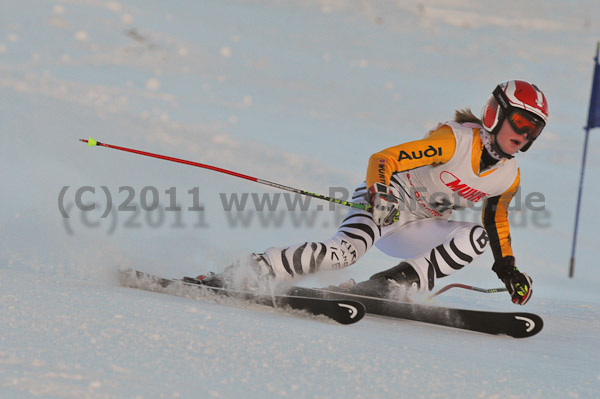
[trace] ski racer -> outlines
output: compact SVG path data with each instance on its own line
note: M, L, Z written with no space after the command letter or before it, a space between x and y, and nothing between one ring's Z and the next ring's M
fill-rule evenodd
M492 269L505 285L513 303L523 305L532 297L532 279L517 268L511 244L508 216L508 206L520 186L520 169L514 154L528 150L544 128L548 117L548 104L545 96L535 85L521 80L511 80L498 85L483 107L480 120L468 108L456 111L454 120L440 124L422 139L387 148L372 155L369 160L365 181L353 192L352 201L371 204L370 212L352 208L331 239L320 242L305 242L285 247L273 247L260 254L253 254L252 270L259 275L277 281L291 280L295 277L324 270L340 269L355 264L373 245L392 257L404 259L393 267L375 274L368 280L345 288L346 292L389 298L402 287L423 292L432 290L436 280L455 272L472 262L490 246L495 260ZM482 224L453 221L449 218L454 210L474 206L483 200ZM227 270L223 274L205 276L206 285L225 285L232 279Z

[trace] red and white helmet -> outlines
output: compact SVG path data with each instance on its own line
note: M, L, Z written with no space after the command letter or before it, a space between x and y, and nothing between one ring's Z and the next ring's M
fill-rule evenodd
M519 80L513 80L500 83L495 89L482 110L482 123L484 128L493 135L497 134L507 116L515 128L513 115L519 124L519 116L526 118L532 124L536 127L533 134L528 134L529 143L520 151L525 151L530 147L532 143L539 135L545 126L548 116L548 104L545 96L542 91L533 84Z

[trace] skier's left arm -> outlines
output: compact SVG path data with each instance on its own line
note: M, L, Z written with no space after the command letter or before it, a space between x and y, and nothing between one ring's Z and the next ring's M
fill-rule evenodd
M516 265L515 258L513 254L511 243L510 229L508 217L508 209L509 205L519 188L520 180L520 171L510 188L499 196L487 198L485 202L483 212L483 223L490 239L490 244L494 257L495 261L492 269L504 283L512 299L513 303L523 305L530 299L532 290L532 279L525 273L520 272Z

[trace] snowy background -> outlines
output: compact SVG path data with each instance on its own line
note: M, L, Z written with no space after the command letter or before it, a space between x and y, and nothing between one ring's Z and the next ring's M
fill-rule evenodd
M416 1L273 0L131 1L74 0L36 1L0 0L0 173L3 193L0 222L0 398L234 398L294 397L317 398L600 398L600 310L597 226L600 222L593 200L599 197L600 143L597 130L591 132L575 277L567 278L584 134L596 43L600 38L600 4L592 0L504 2L458 0ZM343 193L363 181L368 155L383 148L421 137L439 121L451 120L455 108L470 107L477 113L497 83L511 78L536 82L550 100L550 119L546 130L528 153L519 155L522 172L520 211L513 212L512 236L519 267L534 278L534 298L524 309L517 309L505 295L450 291L435 301L442 304L503 311L524 310L541 314L546 328L534 338L517 340L370 317L351 327L278 313L166 296L119 287L116 278L117 267L132 267L173 278L219 269L251 251L329 237L345 210L312 200L307 210L288 211L283 194L274 210L258 212L251 198L275 200L278 191L218 173L102 148L88 148L76 139L92 136L99 141L202 162L317 193ZM299 284L320 285L364 278L395 263L373 249L354 267L308 279ZM488 253L471 266L439 283L462 282L487 287L499 286ZM246 193L248 200L243 211L227 207ZM76 202L78 189L83 205L96 205L95 211L82 211ZM466 211L456 217L477 221L478 212ZM529 194L544 201L526 207ZM113 207L106 212L109 192Z

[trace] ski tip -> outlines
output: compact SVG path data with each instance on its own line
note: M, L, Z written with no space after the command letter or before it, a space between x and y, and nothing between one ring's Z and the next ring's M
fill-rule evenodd
M357 322L361 320L366 314L366 307L360 302L352 300L341 300L336 303L339 308L345 309L347 313L340 313L337 317L333 317L334 320L342 324L352 324Z

